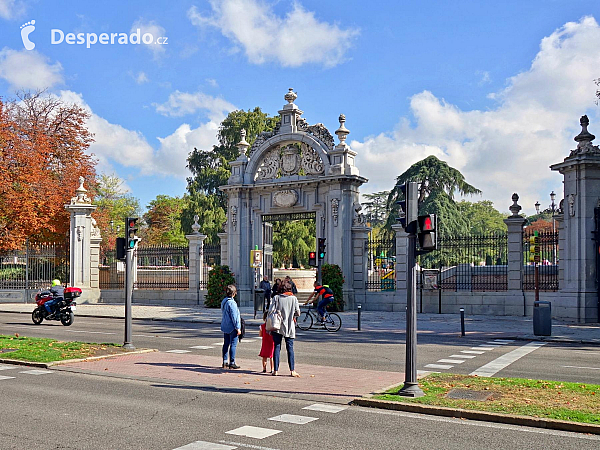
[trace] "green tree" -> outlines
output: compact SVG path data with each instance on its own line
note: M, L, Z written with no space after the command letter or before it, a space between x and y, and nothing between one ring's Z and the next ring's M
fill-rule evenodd
M410 181L419 183L418 197L419 203L419 214L438 214L438 229L441 234L448 235L454 235L468 232L468 224L464 218L460 216L454 197L456 193L463 195L481 194L480 190L467 183L463 175L458 170L451 167L445 162L432 155L414 164L396 179L396 185L390 192L387 202L387 208L391 211L385 226L389 233L398 215L398 207L395 202L403 199L399 186Z
M206 242L216 242L218 233L226 219L227 198L225 194L219 190L219 186L226 185L231 172L229 163L239 157L239 151L236 145L241 139L241 130L246 129L246 141L251 144L262 131L271 131L275 126L279 118L270 116L257 107L252 110L245 111L241 110L231 112L221 123L218 134L219 145L213 146L212 150L204 150L195 148L189 155L187 160L192 176L187 178L187 189L189 196L189 201L182 215L183 220L182 224L185 231L190 231L193 223L193 216L197 214L200 218L201 232L211 238ZM211 212L207 212L201 208L210 208Z
M182 212L187 202L185 198L173 197L166 195L158 195L147 207L147 211L143 216L143 220L146 226L141 232L142 242L147 245L162 245L167 244L182 245L186 245L187 241L181 225L181 218Z
M468 225L470 234L482 234L500 232L507 232L507 227L504 221L509 214L503 214L494 208L492 202L488 200L484 200L474 203L462 200L457 205L460 215L466 218Z
M341 268L337 265L333 264L324 264L322 268L322 279L323 285L327 285L333 292L335 301L329 304L327 309L333 311L343 311L345 303L343 297L343 285L345 281Z
M360 204L364 207L364 212L371 226L375 228L379 227L385 224L386 220L389 215L387 200L390 194L390 191L383 191L370 194L363 194L363 196L367 201Z
M275 222L273 228L273 262L275 266L285 265L287 267L295 263L298 265L308 265L308 252L315 249L315 222L311 220L297 220L298 221Z
M105 174L99 174L96 179L96 189L94 193L94 203L98 206L94 214L102 234L102 245L110 248L114 248L115 240L117 236L124 236L125 228L125 221L127 217L135 217L140 216L141 210L138 199L129 194L123 187L123 180L119 178L116 174L109 175Z

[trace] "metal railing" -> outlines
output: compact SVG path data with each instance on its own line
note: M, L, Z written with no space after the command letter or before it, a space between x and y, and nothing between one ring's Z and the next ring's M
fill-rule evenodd
M208 279L209 273L212 268L216 265L221 265L221 248L220 244L209 244L203 246L203 273L202 280L203 280L200 284L200 289L204 290L207 289Z
M438 251L419 256L419 267L427 269L441 269L439 280L439 286L442 290L479 292L488 291L505 291L508 287L508 267L507 262L508 256L507 233L492 233L490 234L454 236L439 236L438 241Z
M375 238L370 236L367 245L368 261L366 286L368 291L393 291L396 287L396 276L395 272L396 254L396 241L395 237L390 239L382 238Z
M69 251L68 243L49 243L35 244L27 243L22 249L9 251L0 253L0 289L39 289L49 287L53 279L58 279L64 284L69 282Z
M553 231L538 231L541 249L540 256L540 263L538 263L539 277L539 287L540 291L557 291L559 287L559 268L558 263L559 259L558 244L558 231ZM534 265L530 260L530 246L529 239L534 233L528 229L525 229L523 235L524 272L523 275L523 290L535 290L534 269Z

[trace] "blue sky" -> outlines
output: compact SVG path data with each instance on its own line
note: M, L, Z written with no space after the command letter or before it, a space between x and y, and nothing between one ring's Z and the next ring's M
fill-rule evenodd
M595 103L595 78L600 78L600 4L596 1L516 1L494 2L468 1L282 1L244 0L200 1L105 1L101 2L0 0L0 97L11 98L18 89L46 88L53 94L85 106L93 114L88 125L97 137L90 150L99 158L98 171L118 175L143 206L160 194L180 196L185 192L185 157L193 147L211 149L219 122L232 110L259 107L274 116L285 102L283 96L291 86L298 94L297 102L309 124L323 122L333 133L343 112L361 175L370 178L362 193L392 188L395 177L415 162L433 153L461 171L484 194L471 200L491 199L499 210L507 211L513 191L519 193L524 212L533 214L535 200L547 205L551 189L562 195L562 176L549 170L548 165L561 161L575 145L572 139L579 131L579 116L588 113L591 132L600 135L600 109ZM167 45L105 45L51 44L51 29L59 29L64 33L130 33L138 28L167 39ZM25 50L20 27L33 19L35 27L28 36L36 48Z

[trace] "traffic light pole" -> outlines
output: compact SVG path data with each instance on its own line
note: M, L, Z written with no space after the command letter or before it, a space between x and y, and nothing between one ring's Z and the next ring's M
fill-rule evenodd
M126 349L134 350L135 348L131 342L132 340L132 299L134 279L133 274L134 248L127 248L126 253L126 269L125 276L126 274L125 311L125 334L123 347Z
M418 385L416 364L417 354L417 332L416 328L417 322L416 293L416 233L409 233L408 238L407 261L407 300L406 323L406 347L405 378L404 385L398 393L398 395L416 398L425 395Z

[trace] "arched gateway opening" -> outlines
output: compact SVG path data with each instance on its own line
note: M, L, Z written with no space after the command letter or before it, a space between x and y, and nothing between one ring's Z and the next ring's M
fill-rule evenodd
M228 218L225 231L221 236L222 263L230 266L236 276L240 305L251 306L255 274L250 259L250 252L257 246L265 253L261 272L272 278L272 220L314 219L316 224L316 238L326 237L327 248L324 263L340 265L345 277L344 296L347 308L353 308L357 294L364 294L366 285L366 246L368 231L363 215L359 213L359 187L368 180L360 175L354 163L356 154L345 141L349 131L345 127L345 115L339 117L340 126L335 132L340 142L335 146L333 135L320 123L311 126L302 116L302 112L294 102L297 96L291 88L284 97L287 102L279 112L281 120L274 131L261 133L251 147L245 140L245 131L239 144L240 157L231 164L231 175L226 185L219 188L228 195Z

